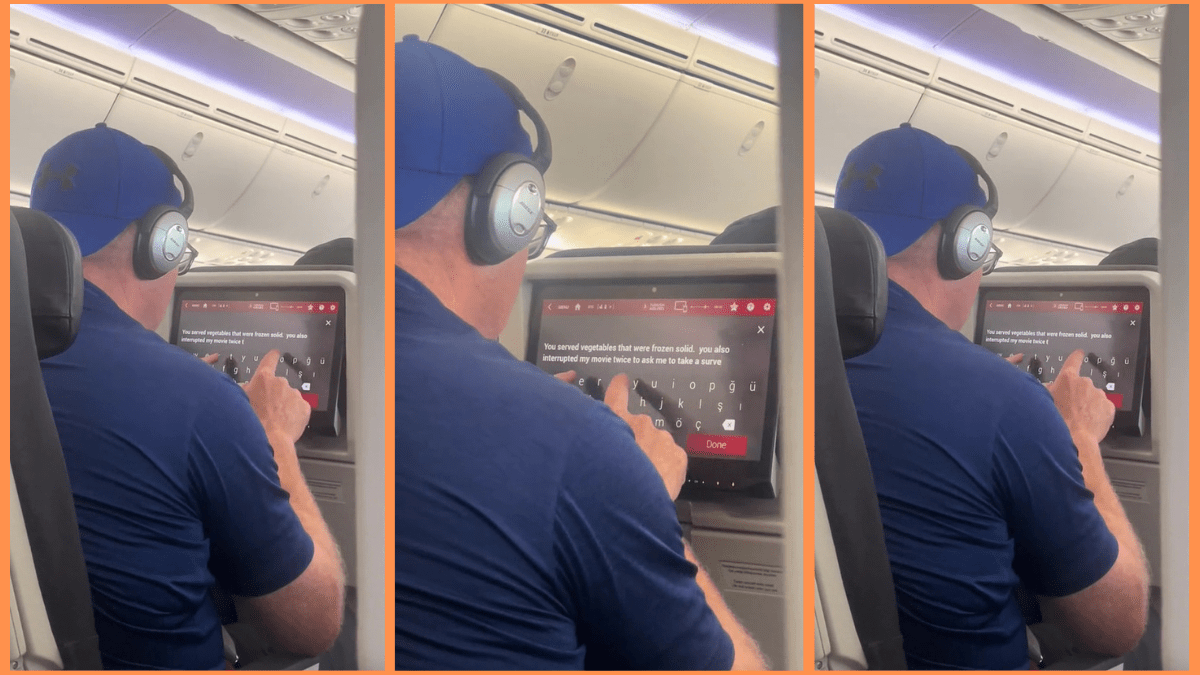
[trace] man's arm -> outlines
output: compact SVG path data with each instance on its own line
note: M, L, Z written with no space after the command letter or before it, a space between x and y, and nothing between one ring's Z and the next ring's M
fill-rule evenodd
M264 631L273 645L288 652L304 656L315 656L329 650L341 630L345 578L339 551L301 472L294 444L305 428L311 408L285 380L274 375L273 370L260 367L246 387L246 392L267 433L267 438L273 449L281 487L288 492L290 505L313 544L313 556L306 569L286 586L260 597L240 599L239 608L247 612L249 620ZM277 362L279 352L271 351L263 360L264 364Z
M1114 408L1089 379L1077 375L1084 354L1078 350L1066 360L1061 374L1049 387L1078 452L1085 485L1094 495L1094 503L1109 530L1118 542L1118 555L1114 564L1103 577L1087 588L1064 597L1043 599L1047 619L1066 627L1079 644L1094 652L1117 655L1131 651L1142 637L1146 625L1149 577L1146 560L1140 543L1106 474L1099 445L1112 423Z
M750 670L759 671L768 669L765 660L756 642L743 627L728 607L715 584L696 558L689 544L685 539L684 544L685 557L697 567L696 581L705 595L707 603L722 627L732 640L734 649L734 661L731 670Z
M1067 628L1078 643L1093 652L1112 655L1123 655L1135 648L1144 633L1148 611L1148 568L1142 547L1106 475L1098 445L1095 441L1072 432L1081 459L1085 484L1094 493L1096 508L1119 544L1118 559L1104 576L1086 589L1064 597L1042 599L1046 619Z
M666 431L657 428L647 415L631 415L628 411L628 396L630 384L627 376L622 374L613 378L605 394L605 403L633 429L635 440L659 473L672 500L677 498L686 476L687 453L675 443L673 437ZM713 581L697 560L689 544L683 541L685 557L697 567L696 581L703 592L708 605L734 645L733 670L763 670L766 666L757 644L731 612Z

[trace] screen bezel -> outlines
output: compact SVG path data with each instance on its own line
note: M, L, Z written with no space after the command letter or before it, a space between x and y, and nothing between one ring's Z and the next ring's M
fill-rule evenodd
M338 307L334 347L331 357L331 373L329 391L324 393L328 402L327 410L321 411L313 410L305 433L338 436L340 428L339 417L341 382L344 376L345 354L346 293L344 288L338 285L313 285L280 287L266 286L198 286L178 287L174 295L169 340L171 344L178 345L182 304L186 300L248 301L270 299L266 301L315 301L338 302Z
M1139 285L1111 285L1107 286L1091 286L1084 288L1072 286L993 286L980 289L976 313L974 342L978 345L983 345L984 320L986 316L986 301L993 300L1034 301L1057 300L1068 298L1072 301L1101 301L1138 302L1142 304L1142 322L1139 333L1137 353L1135 357L1135 376L1130 410L1116 410L1112 431L1134 435L1141 435L1143 418L1142 409L1145 382L1148 366L1150 313L1152 309L1149 289Z
M526 361L536 364L543 304L547 300L568 298L589 299L623 299L731 297L771 297L778 303L777 281L773 275L739 275L719 279L688 277L657 277L622 280L602 279L545 279L531 282L531 299L528 336L526 342ZM686 498L712 491L745 493L750 496L775 497L772 482L776 458L779 408L778 403L778 309L771 340L761 452L758 460L730 460L689 455L687 478L680 496Z

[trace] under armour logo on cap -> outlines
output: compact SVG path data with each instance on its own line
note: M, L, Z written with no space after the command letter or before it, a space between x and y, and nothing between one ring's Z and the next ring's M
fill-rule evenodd
M50 163L48 162L42 164L39 169L36 187L39 189L44 189L49 181L54 180L58 180L62 190L69 190L74 188L74 183L73 178L78 172L78 168L73 164L68 164L61 172L55 173Z
M846 190L856 179L862 179L865 185L865 189L869 191L875 190L879 187L877 179L883 172L882 167L877 164L872 164L865 173L860 173L854 163L851 163L845 168L844 177L838 187L839 190Z

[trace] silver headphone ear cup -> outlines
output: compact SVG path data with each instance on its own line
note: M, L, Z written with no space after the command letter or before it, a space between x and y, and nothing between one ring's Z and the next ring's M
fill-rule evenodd
M169 209L158 215L149 231L149 263L161 277L177 267L187 249L188 237L188 223L181 213L173 209Z
M944 279L952 281L965 278L983 266L992 241L992 225L990 217L978 207L965 205L954 210L942 223L943 228L937 255L938 272Z
M954 259L959 270L966 276L974 272L983 266L987 253L991 246L992 236L992 229L991 220L986 213L978 209L973 209L966 213L960 218L955 232L954 251Z
M487 206L490 238L498 251L508 257L527 247L532 240L542 219L545 205L544 178L530 162L522 161L509 166L500 173L492 189Z

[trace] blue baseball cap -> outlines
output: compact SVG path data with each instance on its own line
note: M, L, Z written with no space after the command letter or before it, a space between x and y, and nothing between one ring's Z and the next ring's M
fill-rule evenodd
M883 242L886 255L892 256L908 248L937 222L948 216L958 207L967 203L982 207L987 201L974 170L954 148L935 136L905 123L898 128L881 132L869 138L849 153L839 176L835 196L835 208L849 212L872 228Z
M180 206L182 202L173 174L149 148L131 136L100 123L94 127L71 134L45 152L36 172L30 200L31 208L45 212L65 226L77 239L83 256L91 255L112 241L133 222L139 219L155 206L163 205Z
M418 219L442 200L462 178L479 173L491 158L507 151L531 157L532 153L530 138L521 125L517 106L505 91L483 70L441 47L420 40L414 35L406 35L396 46L396 227L400 228Z

